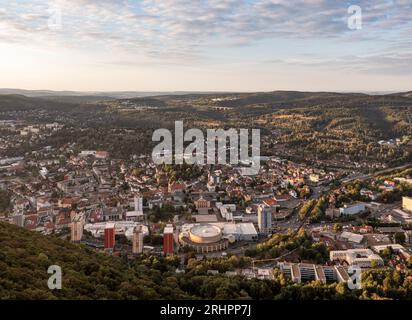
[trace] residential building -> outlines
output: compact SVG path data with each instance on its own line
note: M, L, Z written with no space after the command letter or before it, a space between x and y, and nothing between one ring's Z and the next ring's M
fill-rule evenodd
M84 218L84 213L78 213L72 212L71 215L71 221L70 225L71 233L71 241L74 242L80 242L82 238L85 219Z
M272 228L272 209L264 206L259 206L258 211L258 226L260 233L264 233L265 234L270 232Z
M174 230L173 225L169 224L164 228L163 237L163 251L165 255L173 254L174 233Z
M107 250L113 250L115 246L115 224L113 223L107 223L105 227L104 234L104 248Z
M133 246L132 250L133 254L141 254L143 251L143 233L142 226L138 226L134 228L133 235Z

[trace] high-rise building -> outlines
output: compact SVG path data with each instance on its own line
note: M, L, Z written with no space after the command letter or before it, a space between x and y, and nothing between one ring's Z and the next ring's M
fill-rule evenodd
M259 206L258 211L258 225L260 233L264 233L265 234L270 232L272 228L272 212L271 208L264 206Z
M80 242L82 238L85 219L84 218L84 213L76 213L72 210L70 217L71 215L71 221L70 225L71 233L71 241L74 242Z
M163 240L164 246L163 250L165 255L172 254L173 254L173 248L174 236L174 232L173 225L169 224L165 227L163 234Z
M109 250L113 250L115 245L115 224L113 223L107 223L105 227L104 236L104 248Z
M135 227L133 233L133 246L132 250L133 254L141 254L143 251L143 235L142 226L137 226L139 227Z

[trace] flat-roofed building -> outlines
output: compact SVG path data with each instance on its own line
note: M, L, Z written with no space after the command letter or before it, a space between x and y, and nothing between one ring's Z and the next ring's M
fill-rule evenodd
M339 209L341 215L352 215L361 213L366 211L366 204L364 203L357 203L350 205L346 205L343 207Z
M258 211L258 223L259 231L264 234L268 233L271 231L272 227L272 212L271 208L263 206L259 206Z
M402 206L403 210L405 210L412 213L412 197L403 197L402 200Z
M113 223L107 223L105 227L104 234L104 248L107 250L113 250L115 246L115 224Z
M165 255L168 255L173 254L174 233L174 230L173 225L169 224L164 228L163 237L163 243L164 243L163 247L163 251Z
M297 283L301 283L302 279L301 272L299 266L296 264L291 264L291 277L292 281Z
M346 269L342 266L336 266L334 267L336 272L337 280L342 283L347 283L349 281L350 277Z
M297 263L281 262L277 264L281 271L285 276L290 277L293 282L298 283L302 283L302 281L311 281L316 280L321 282L325 285L328 281L332 282L337 281L346 283L349 279L347 268L343 266L327 266L304 263Z
M143 233L142 226L138 226L134 228L133 235L133 246L132 250L133 254L141 254L143 251Z
M315 278L317 281L321 281L324 284L326 284L327 281L326 276L324 270L325 269L321 266L315 265L314 269L315 271Z
M375 252L380 253L382 252L386 249L390 247L394 252L398 252L405 249L402 245L398 244L387 244L383 245L377 245L372 247L372 248Z
M382 266L384 264L382 258L378 255L374 253L369 249L351 249L347 250L330 251L330 260L333 261L337 260L342 261L342 260L346 261L350 265L357 266L361 268L370 268L375 262L378 266Z
M300 270L301 276L303 280L310 280L315 279L315 264L301 263L298 265Z

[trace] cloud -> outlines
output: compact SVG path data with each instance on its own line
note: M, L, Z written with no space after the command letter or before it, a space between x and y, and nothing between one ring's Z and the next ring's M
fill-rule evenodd
M349 3L340 1L318 0L252 0L144 0L140 1L124 0L80 0L32 1L22 0L17 3L7 2L0 10L0 41L4 43L16 43L79 48L98 47L111 49L131 55L136 54L158 59L179 59L184 61L206 56L208 51L225 46L253 46L262 41L276 41L280 39L315 39L340 39L351 42L359 36L368 41L383 41L390 47L411 37L407 30L411 30L412 1L406 0L360 0L355 3L362 8L363 20L362 37L347 28L348 10ZM47 24L50 18L50 4L54 4L61 9L63 28L58 31L49 29Z

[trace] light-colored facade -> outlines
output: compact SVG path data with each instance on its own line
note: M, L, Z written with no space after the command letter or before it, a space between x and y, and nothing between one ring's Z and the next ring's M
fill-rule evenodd
M364 203L355 203L357 204L350 205L346 205L343 207L339 209L341 215L352 215L361 213L365 211L366 211L366 204Z
M412 197L403 197L402 202L402 206L403 210L407 211L412 213Z
M350 249L348 250L330 251L330 261L340 260L344 260L350 265L357 266L361 268L370 268L375 262L379 266L383 266L384 263L381 257L373 252L372 250L368 249Z
M71 241L74 242L80 242L82 238L83 234L84 227L85 221L84 214L82 213L72 213L71 216L70 231L71 229Z
M224 250L228 247L229 243L232 243L236 241L256 241L258 236L258 235L253 223L231 223L226 222L222 223L192 224L186 224L182 226L179 236L179 241L181 245L192 249L199 253L205 253Z
M139 227L135 227L133 234L133 246L132 250L133 254L141 254L143 251L143 233L142 226L137 226Z
M265 234L270 232L272 228L272 212L270 208L268 207L263 206L259 206L258 211L258 224L259 230L260 232Z

